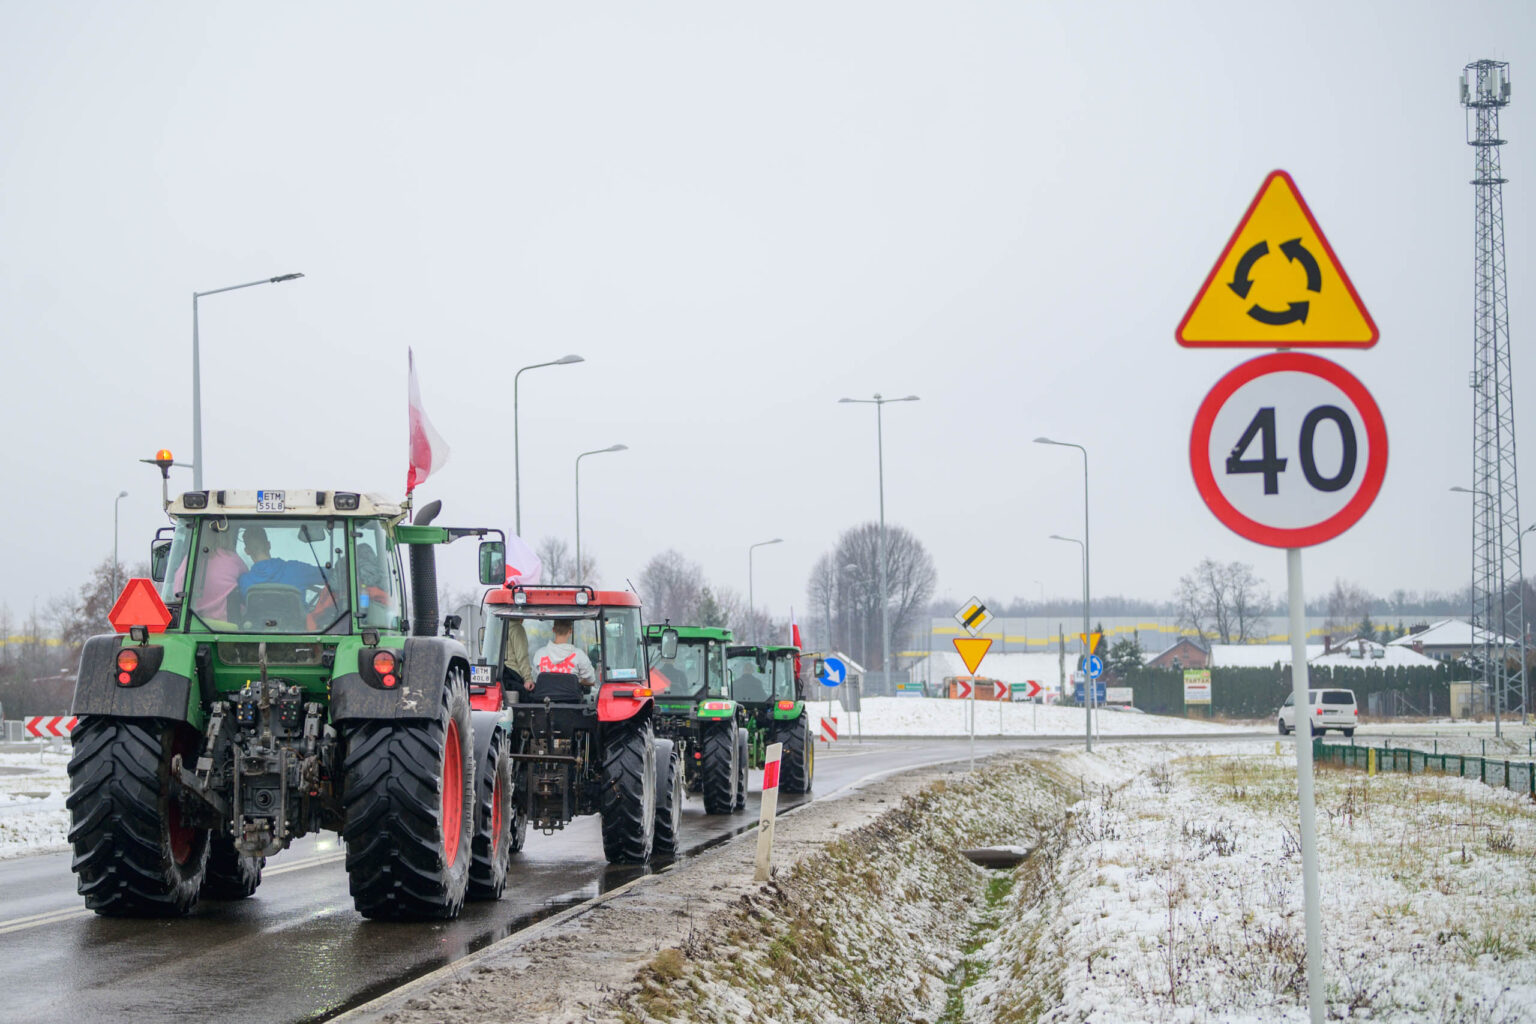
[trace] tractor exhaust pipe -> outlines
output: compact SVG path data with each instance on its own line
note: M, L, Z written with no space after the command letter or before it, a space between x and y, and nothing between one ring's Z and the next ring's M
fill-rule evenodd
M438 610L437 581L434 544L410 544L410 568L412 595L412 636L434 636L437 628ZM423 506L414 517L413 525L429 525L441 511L441 500L435 500Z

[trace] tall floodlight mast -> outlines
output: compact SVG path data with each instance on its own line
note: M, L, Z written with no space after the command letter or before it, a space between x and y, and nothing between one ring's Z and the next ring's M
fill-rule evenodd
M1523 584L1505 256L1500 157L1499 112L1510 100L1509 63L1482 59L1466 66L1461 79L1461 100L1466 110L1466 136L1475 153L1475 236L1474 363L1470 378L1474 399L1473 450L1473 505L1472 643L1481 646L1482 680L1494 700L1496 731L1501 733L1501 716L1513 697L1520 697L1522 715L1529 709L1525 698Z

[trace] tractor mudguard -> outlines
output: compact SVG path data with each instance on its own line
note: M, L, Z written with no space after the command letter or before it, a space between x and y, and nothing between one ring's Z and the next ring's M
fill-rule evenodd
M192 677L195 671L192 662L193 647L184 643L164 646L160 667L147 682L134 686L122 686L117 683L116 658L125 637L116 633L89 638L83 648L71 712L75 716L92 715L123 718L155 718L191 722L190 706L193 699Z
M457 664L468 678L469 660L467 652L460 642L450 637L408 637L402 653L403 671L399 685L391 690L373 687L357 672L338 675L331 682L331 721L391 719L395 720L436 719L440 712L442 691L450 667Z
M471 711L471 721L474 740L473 745L475 764L482 765L499 730L510 732L511 724L509 716L503 712Z
M638 697L634 695L638 684L607 682L600 686L597 704L597 715L599 722L608 723L637 719L642 710L649 717L655 699L649 696Z

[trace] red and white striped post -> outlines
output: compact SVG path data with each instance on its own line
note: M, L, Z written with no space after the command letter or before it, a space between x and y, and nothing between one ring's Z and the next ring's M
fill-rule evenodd
M771 856L783 743L772 743L767 746L762 788L759 835L756 857L755 880L760 882L769 880L771 873Z
M838 719L834 716L825 716L821 718L820 730L821 734L821 739L827 744L838 739Z

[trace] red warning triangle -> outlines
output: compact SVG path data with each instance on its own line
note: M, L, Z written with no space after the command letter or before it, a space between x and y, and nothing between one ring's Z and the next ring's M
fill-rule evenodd
M988 638L954 638L952 642L960 655L970 673L974 675L983 658L991 646L992 640Z
M128 581L109 614L109 621L118 633L127 633L131 626L140 625L148 627L150 633L164 633L172 617L150 578L133 578Z

